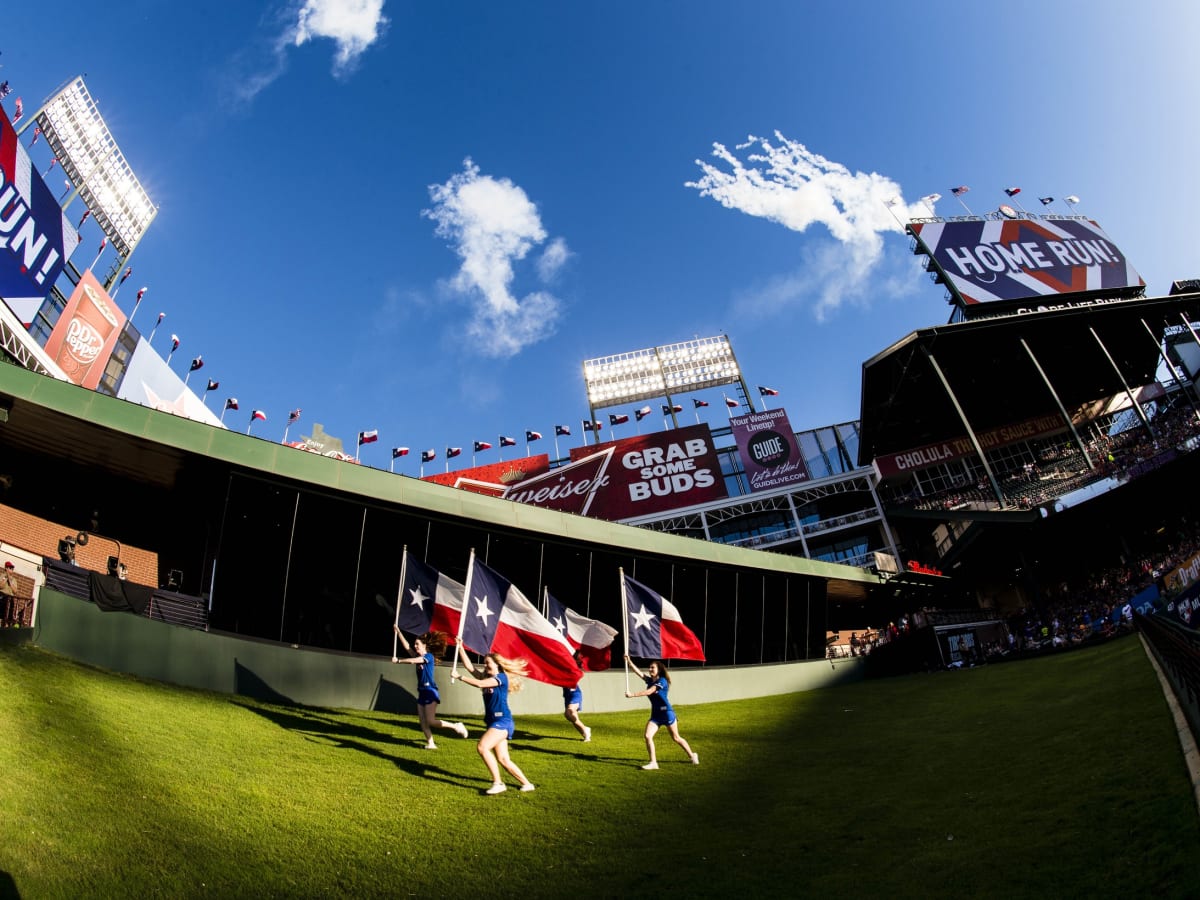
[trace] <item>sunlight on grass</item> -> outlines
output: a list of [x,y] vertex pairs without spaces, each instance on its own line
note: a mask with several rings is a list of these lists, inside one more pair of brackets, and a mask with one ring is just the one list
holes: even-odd
[[483,892],[543,896],[791,894],[1007,897],[1127,893],[1185,897],[1197,883],[1191,858],[1200,831],[1189,783],[1165,701],[1136,638],[1062,656],[964,671],[890,679],[784,697],[680,708],[681,726],[703,761],[695,768],[661,735],[659,772],[642,772],[644,709],[588,717],[595,736],[586,746],[561,717],[518,716],[513,755],[539,789],[484,797],[488,779],[471,741],[439,734],[437,751],[424,750],[415,717],[273,706],[113,675],[28,647],[0,650],[0,764],[7,775],[0,797],[0,869],[23,896],[368,895],[457,895]]

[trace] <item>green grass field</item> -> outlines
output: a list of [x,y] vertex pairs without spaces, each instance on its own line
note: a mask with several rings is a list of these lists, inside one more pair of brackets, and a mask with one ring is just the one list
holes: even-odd
[[658,772],[642,772],[645,704],[619,714],[585,716],[595,737],[584,745],[561,717],[520,716],[512,754],[537,786],[536,792],[484,796],[489,780],[471,741],[438,734],[439,751],[424,751],[414,716],[280,707],[158,684],[96,670],[27,646],[0,649],[0,887],[22,897],[191,896],[743,896],[930,897],[1197,896],[1200,821],[1167,705],[1138,639],[1131,638],[1062,656],[963,671],[890,679],[778,698],[680,708],[681,730],[701,756],[697,768],[660,732]]

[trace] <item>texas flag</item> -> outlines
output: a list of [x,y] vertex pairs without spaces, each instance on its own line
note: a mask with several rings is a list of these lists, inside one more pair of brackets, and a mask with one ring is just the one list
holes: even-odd
[[263,411],[256,409],[252,411],[251,422],[258,420],[266,421],[267,417]]
[[677,609],[667,600],[656,592],[622,573],[622,597],[625,610],[625,624],[630,655],[644,659],[683,659],[704,661],[705,657],[702,646],[694,633],[684,625]]
[[555,424],[555,436],[570,436],[571,432],[570,427],[567,425]]
[[601,671],[611,668],[611,645],[617,633],[615,629],[601,622],[587,618],[566,607],[550,594],[547,589],[545,593],[548,620],[582,656],[584,670]]
[[478,653],[494,652],[509,658],[525,660],[530,678],[562,687],[574,687],[580,681],[580,670],[573,657],[573,649],[564,636],[551,625],[510,581],[472,556],[472,561],[468,573],[466,592],[467,601],[461,629],[462,644],[468,649]]
[[490,443],[482,441],[474,441],[474,452],[480,452],[491,449],[492,445]]
[[635,411],[636,420],[639,422],[644,418],[650,415],[652,411],[651,406],[647,405]]
[[436,457],[436,450],[430,449],[421,452],[421,462],[423,463],[433,461]]
[[779,392],[778,390],[759,385],[758,390],[761,396],[777,396]]
[[663,404],[662,407],[663,415],[667,416],[673,413],[679,413],[683,411],[683,407],[679,405],[671,405]]
[[396,623],[402,630],[411,634],[421,635],[429,631],[440,631],[451,635],[457,633],[465,589],[463,585],[449,578],[431,566],[410,556],[406,549],[402,561],[401,584],[397,601]]
[[742,405],[738,400],[729,398],[728,396],[724,397],[725,403],[729,408],[738,408]]
[[446,459],[451,459],[459,456],[462,451],[462,447],[447,447],[445,453],[446,451]]
[[599,432],[602,426],[600,422],[596,420],[583,420],[582,423],[583,430],[586,432]]
[[628,415],[624,414],[609,414],[609,421],[610,427],[627,423],[629,419]]
[[693,401],[694,405],[694,409],[709,407],[709,402],[694,398]]
[[409,447],[395,447],[392,451],[392,458],[394,459],[409,455]]
[[189,371],[195,371],[203,367],[204,363],[201,356],[198,356],[192,360]]
[[499,445],[502,449],[504,447],[515,446],[517,442],[515,438],[508,436],[501,435],[499,438]]
[[378,430],[361,431],[358,436],[358,444],[361,445],[377,442],[378,438]]
[[526,442],[530,442],[539,440],[543,437],[540,432],[531,430],[526,430]]

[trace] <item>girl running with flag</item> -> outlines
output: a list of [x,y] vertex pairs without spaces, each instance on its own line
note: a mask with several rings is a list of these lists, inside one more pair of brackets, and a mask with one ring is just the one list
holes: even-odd
[[444,653],[448,644],[448,635],[437,631],[430,631],[415,639],[411,646],[399,627],[394,625],[394,631],[407,653],[416,654],[405,658],[393,657],[393,663],[411,664],[417,667],[418,695],[417,700],[420,725],[426,740],[425,749],[437,749],[432,734],[432,728],[437,727],[453,731],[463,738],[468,738],[468,731],[464,723],[437,719],[437,708],[441,699],[435,679],[436,659]]
[[[522,792],[532,791],[536,788],[510,758],[508,744],[514,733],[514,724],[507,700],[509,692],[520,691],[527,664],[521,659],[511,660],[494,653],[488,653],[483,660],[484,678],[478,678],[453,671],[451,677],[482,690],[485,712],[486,728],[477,745],[477,749],[494,783],[484,792],[492,796],[508,789],[501,779],[499,769],[500,765],[518,780]],[[466,669],[474,674],[475,667],[467,656],[463,643],[458,644],[458,656]]]
[[648,673],[641,671],[626,654],[625,659],[627,664],[637,676],[643,679],[647,686],[645,690],[637,692],[625,691],[626,698],[647,696],[651,705],[651,714],[645,730],[644,737],[650,761],[641,767],[645,770],[654,770],[658,769],[654,739],[659,727],[667,727],[675,743],[681,747],[693,764],[699,765],[698,754],[692,751],[687,741],[679,734],[676,715],[668,697],[670,678],[665,665],[660,661],[650,662]]
[[576,650],[574,654],[574,660],[580,668],[580,681],[573,687],[563,687],[564,708],[564,716],[580,734],[583,742],[591,742],[591,729],[582,722],[579,716],[583,701],[583,694],[581,689],[583,673],[583,658],[581,652]]

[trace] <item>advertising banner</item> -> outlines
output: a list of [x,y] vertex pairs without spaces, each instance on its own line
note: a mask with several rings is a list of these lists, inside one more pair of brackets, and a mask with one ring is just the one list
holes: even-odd
[[811,477],[784,408],[779,408],[730,418],[730,425],[752,492],[776,488],[809,480]]
[[[874,464],[879,476],[884,479],[973,455],[975,449],[966,435],[933,444],[875,457]],[[987,451],[1013,442],[1047,436],[1067,428],[1063,419],[1056,415],[1045,415],[1014,424],[980,432],[976,435],[983,450]]]
[[78,244],[79,235],[59,206],[55,197],[33,165],[5,112],[0,109],[0,296],[27,328],[38,309]]
[[[594,483],[586,515],[614,521],[640,517],[726,498],[727,492],[708,424],[701,424],[633,437],[603,444],[571,448],[571,459],[581,464],[592,458],[597,470],[589,476]],[[527,482],[508,492],[513,499],[529,490]],[[543,478],[552,479],[568,467],[549,471]],[[606,454],[611,458],[607,463],[598,458]],[[536,502],[536,493],[523,502]]]
[[970,304],[1144,286],[1144,282],[1122,253],[1095,222],[1079,219],[1017,219],[930,222],[910,224],[910,229],[966,304]]
[[119,309],[89,269],[82,274],[44,348],[46,352],[75,384],[94,390],[98,386],[106,365],[126,320],[124,313]]
[[424,476],[423,480],[494,496],[503,496],[509,486],[518,484],[529,478],[543,474],[549,470],[549,458],[546,453],[532,456],[521,457],[444,473],[436,473]]
[[1200,552],[1193,555],[1177,567],[1166,574],[1163,580],[1165,589],[1168,594],[1175,594],[1185,591],[1200,580]]
[[220,422],[219,412],[210,411],[196,395],[144,339],[140,339],[131,357],[117,392],[119,398],[218,427],[226,427]]
[[615,521],[635,518],[726,498],[727,493],[709,427],[702,424],[599,444],[571,448],[570,463],[552,469],[545,454],[428,476],[424,479],[547,509]]

